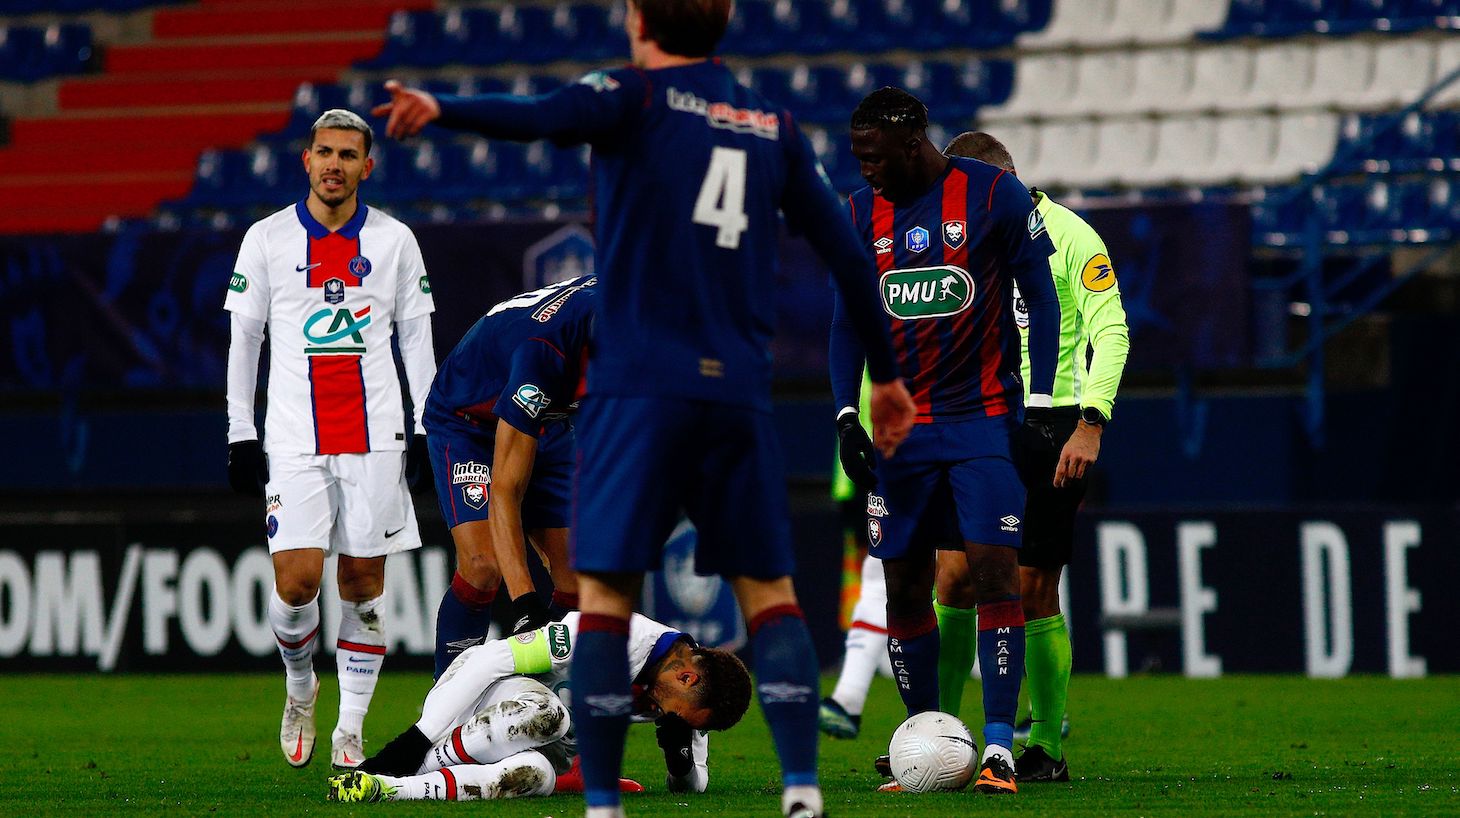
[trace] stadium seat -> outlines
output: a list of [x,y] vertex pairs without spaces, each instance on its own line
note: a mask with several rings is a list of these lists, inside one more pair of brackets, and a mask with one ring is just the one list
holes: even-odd
[[1065,54],[1046,54],[1022,57],[1014,66],[1012,94],[1003,104],[987,108],[980,112],[981,118],[991,121],[1004,121],[1029,117],[1038,117],[1061,112],[1071,103],[1076,89],[1078,58]]
[[1307,102],[1315,106],[1352,108],[1371,83],[1374,69],[1374,51],[1371,42],[1357,38],[1333,38],[1319,43],[1314,47],[1313,64],[1313,81],[1307,91]]
[[1078,60],[1074,93],[1060,112],[1075,116],[1121,110],[1131,99],[1136,79],[1135,59],[1129,52],[1117,50],[1085,55]]
[[1252,49],[1238,45],[1220,45],[1202,49],[1196,53],[1193,63],[1193,76],[1191,90],[1185,101],[1185,108],[1192,110],[1240,110],[1247,107],[1248,94],[1251,90],[1254,58]]
[[1169,42],[1183,42],[1200,32],[1207,32],[1217,29],[1223,22],[1229,9],[1226,3],[1203,0],[1174,0],[1172,10],[1167,22],[1162,41]]
[[63,23],[44,26],[9,26],[0,24],[0,79],[28,83],[51,77],[84,72],[93,62],[92,35],[89,25],[75,23]]
[[1289,179],[1301,173],[1313,172],[1325,166],[1332,160],[1338,137],[1338,120],[1335,114],[1314,112],[1289,112],[1278,116],[1276,134],[1276,147],[1270,160],[1265,164],[1255,164],[1245,169],[1239,176],[1242,181],[1262,183]]
[[1040,148],[1035,165],[1024,172],[1024,184],[1074,184],[1068,180],[1079,178],[1088,171],[1095,159],[1098,126],[1087,120],[1050,123],[1042,126],[1039,137]]
[[1435,47],[1431,41],[1407,37],[1381,42],[1375,48],[1375,63],[1371,80],[1365,91],[1357,96],[1352,107],[1356,109],[1378,109],[1403,106],[1417,99],[1434,81]]
[[1126,119],[1105,119],[1098,124],[1095,138],[1096,148],[1094,161],[1081,168],[1074,168],[1074,176],[1066,176],[1067,182],[1078,187],[1104,187],[1134,184],[1129,171],[1134,168],[1147,167],[1155,155],[1157,126],[1152,119],[1141,117]]
[[1031,124],[1009,122],[990,131],[991,135],[1004,144],[1021,175],[1026,167],[1031,169],[1039,164],[1039,126]]
[[1142,50],[1135,55],[1133,67],[1134,79],[1130,91],[1125,97],[1111,100],[1110,113],[1127,113],[1186,110],[1191,107],[1188,100],[1191,90],[1195,56],[1192,49],[1183,47]]
[[1255,50],[1252,84],[1244,101],[1244,107],[1259,108],[1283,108],[1302,107],[1309,102],[1309,91],[1314,79],[1314,48],[1304,41],[1291,41],[1269,45]]
[[1215,118],[1209,115],[1173,116],[1160,120],[1155,137],[1155,147],[1148,163],[1127,167],[1123,174],[1128,183],[1140,186],[1162,186],[1189,183],[1201,184],[1217,181],[1202,172],[1212,160],[1216,145],[1217,124]]
[[1078,41],[1081,45],[1096,46],[1119,45],[1152,42],[1159,42],[1164,38],[1169,19],[1174,9],[1174,0],[1115,0],[1108,22],[1082,34]]
[[1188,180],[1196,184],[1211,185],[1226,183],[1242,178],[1249,169],[1269,166],[1277,148],[1277,119],[1271,114],[1233,114],[1216,118],[1215,149],[1205,166],[1194,168],[1185,175]]
[[1088,42],[1097,42],[1114,22],[1117,0],[1055,0],[1047,27],[1019,35],[1018,42],[1023,49],[1050,49]]
[[[1438,83],[1460,70],[1460,41],[1453,35],[1438,42],[1433,82]],[[1455,107],[1460,104],[1460,76],[1440,90],[1428,103],[1431,108]]]

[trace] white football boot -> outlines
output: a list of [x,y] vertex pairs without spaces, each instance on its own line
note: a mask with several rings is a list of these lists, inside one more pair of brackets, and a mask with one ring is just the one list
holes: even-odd
[[342,732],[338,727],[332,734],[332,766],[338,770],[349,770],[358,767],[365,759],[362,737],[358,734]]
[[316,741],[316,733],[314,713],[319,687],[319,680],[315,677],[310,698],[306,701],[287,695],[280,730],[280,746],[287,762],[294,767],[303,767],[309,764],[314,752]]

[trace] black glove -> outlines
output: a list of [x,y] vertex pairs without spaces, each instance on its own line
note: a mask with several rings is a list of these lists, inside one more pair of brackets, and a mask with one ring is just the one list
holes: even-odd
[[871,441],[854,412],[847,412],[837,419],[840,462],[845,473],[859,488],[870,491],[876,487],[877,480],[874,468],[875,464],[875,453]]
[[694,765],[692,748],[693,730],[683,719],[674,714],[667,714],[656,720],[656,740],[664,755],[667,772],[672,778],[683,778],[691,773]]
[[434,485],[434,477],[428,449],[426,435],[416,433],[413,437],[407,452],[405,473],[408,486],[412,493],[418,493]]
[[552,621],[550,611],[537,592],[531,591],[511,600],[512,620],[512,636],[535,630]]
[[1031,451],[1048,453],[1058,451],[1055,440],[1055,424],[1052,408],[1029,407],[1025,409],[1024,421],[1021,432],[1024,437],[1026,447]]
[[366,773],[394,776],[404,776],[415,775],[433,744],[418,727],[413,725],[404,732],[388,743],[376,754],[359,765],[359,770]]
[[245,440],[230,443],[228,447],[227,471],[230,485],[235,492],[245,495],[259,497],[264,496],[264,488],[269,478],[267,461],[260,440]]

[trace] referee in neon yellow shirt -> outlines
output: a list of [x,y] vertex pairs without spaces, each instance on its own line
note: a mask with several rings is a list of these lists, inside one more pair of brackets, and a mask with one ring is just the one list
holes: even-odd
[[[1019,783],[1069,780],[1061,737],[1071,666],[1071,645],[1058,594],[1061,573],[1072,557],[1075,514],[1085,493],[1087,469],[1097,460],[1104,426],[1109,422],[1129,347],[1128,329],[1115,272],[1103,241],[1084,220],[1037,189],[1030,190],[1057,253],[1049,258],[1061,310],[1061,340],[1052,409],[1026,410],[1026,421],[1015,441],[1016,456],[1027,491],[1023,543],[1019,553],[1022,601],[1026,620],[1026,669],[1032,717],[1029,740],[1015,767]],[[967,132],[953,139],[944,153],[978,160],[1015,172],[1014,161],[1003,144],[985,132]],[[1024,383],[1028,389],[1027,313],[1016,289],[1014,310],[1024,348]],[[968,674],[972,650],[961,670],[940,667],[940,681]],[[948,565],[957,571],[959,560],[939,560],[940,575]],[[953,659],[962,651],[944,649],[943,655]],[[945,644],[959,634],[943,633]]]

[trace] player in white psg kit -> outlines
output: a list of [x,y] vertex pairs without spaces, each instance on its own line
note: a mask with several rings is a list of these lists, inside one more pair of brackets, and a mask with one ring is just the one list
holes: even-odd
[[[321,618],[318,597],[326,553],[338,553],[337,578],[342,611],[336,658],[341,697],[339,718],[332,737],[332,763],[344,769],[363,761],[362,725],[386,652],[383,597],[385,556],[420,546],[420,539],[408,484],[430,483],[421,415],[435,369],[430,320],[435,305],[416,238],[404,224],[358,200],[357,185],[370,175],[372,131],[358,115],[333,109],[316,120],[303,161],[311,189],[306,199],[253,224],[245,236],[224,303],[232,318],[228,367],[229,479],[236,491],[266,497],[265,523],[277,588],[267,609],[286,668],[287,696],[279,741],[288,763],[297,767],[309,764],[315,745],[314,705],[319,685],[312,668]],[[271,340],[265,433],[260,443],[254,420],[258,359],[266,326]],[[391,339],[396,334],[416,416],[407,430]]]
[[[352,802],[411,800],[475,800],[552,794],[557,776],[567,770],[577,751],[570,721],[570,670],[577,644],[580,613],[574,612],[539,629],[466,649],[452,662],[425,698],[420,719],[356,771],[330,778],[329,800]],[[628,650],[632,711],[638,721],[653,721],[666,764],[666,788],[672,792],[704,792],[709,784],[707,731],[730,729],[747,711],[751,695],[750,675],[738,658],[728,651],[697,646],[689,636],[635,613],[629,621]]]

